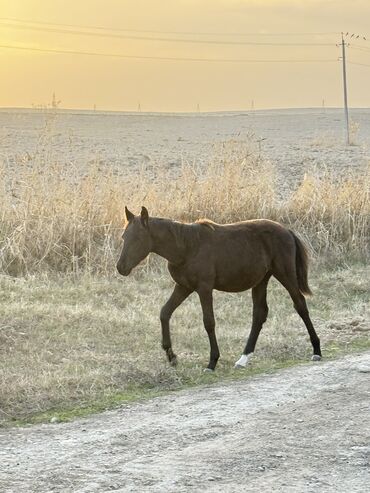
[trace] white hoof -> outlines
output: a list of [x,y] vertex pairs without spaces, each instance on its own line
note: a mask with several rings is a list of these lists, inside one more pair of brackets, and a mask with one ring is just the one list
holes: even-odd
[[204,368],[203,371],[205,373],[212,373],[215,371],[209,368]]
[[245,368],[250,361],[251,361],[253,354],[254,353],[250,353],[247,355],[243,354],[237,362],[235,363],[234,368],[237,369]]
[[311,358],[312,361],[320,361],[322,359],[320,355],[314,354]]

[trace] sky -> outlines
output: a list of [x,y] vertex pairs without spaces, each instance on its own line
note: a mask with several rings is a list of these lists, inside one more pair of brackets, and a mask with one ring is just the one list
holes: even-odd
[[[343,103],[343,91],[340,41],[342,31],[361,35],[358,39],[346,37],[350,45],[346,51],[349,106],[370,108],[370,0],[78,0],[0,0],[0,107],[28,107],[50,103],[54,92],[62,108],[70,108],[135,111],[139,108],[143,111],[224,111],[275,108],[310,107],[340,107]],[[98,56],[97,54],[117,54],[121,57]]]

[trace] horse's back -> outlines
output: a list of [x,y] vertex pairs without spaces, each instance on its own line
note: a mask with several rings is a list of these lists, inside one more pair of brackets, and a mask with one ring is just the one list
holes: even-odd
[[293,239],[289,230],[284,226],[278,222],[266,219],[256,219],[252,220],[248,220],[235,223],[226,224],[208,223],[212,228],[208,234],[208,238],[213,240],[214,245],[221,244],[226,245],[228,242],[234,244],[240,241],[243,246],[248,245],[252,248],[259,248],[262,246],[276,246],[282,243],[288,243],[293,244]]
[[290,257],[294,251],[294,239],[289,230],[279,223],[264,219],[258,219],[223,225],[212,223],[207,224],[209,230],[204,232],[204,241],[200,253],[203,265],[208,266],[208,270],[213,269],[215,280],[215,289],[226,291],[241,291],[249,289],[259,283],[269,271],[271,271],[278,258],[285,255]]

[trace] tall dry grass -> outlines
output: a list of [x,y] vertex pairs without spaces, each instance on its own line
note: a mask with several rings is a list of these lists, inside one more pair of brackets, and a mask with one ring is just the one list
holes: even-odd
[[299,188],[293,193],[283,210],[282,217],[305,236],[313,251],[318,255],[331,256],[338,260],[345,259],[368,259],[370,254],[370,165],[361,176],[354,173],[338,180],[329,174],[323,177],[313,176],[306,176]]
[[313,254],[339,259],[351,257],[364,258],[369,255],[370,207],[370,166],[361,176],[354,174],[343,179],[327,176],[306,176],[297,190],[285,199],[281,198],[279,182],[273,164],[264,159],[255,143],[231,141],[217,147],[207,166],[184,162],[180,169],[157,165],[150,169],[120,170],[105,167],[98,163],[81,168],[71,164],[60,164],[54,158],[48,146],[47,135],[41,138],[42,146],[35,154],[20,158],[14,163],[0,162],[0,272],[12,275],[24,275],[45,272],[97,272],[107,274],[113,272],[120,245],[124,204],[137,211],[144,203],[153,215],[170,217],[178,220],[191,221],[205,216],[220,223],[259,217],[271,218],[282,222],[299,233],[311,247]]

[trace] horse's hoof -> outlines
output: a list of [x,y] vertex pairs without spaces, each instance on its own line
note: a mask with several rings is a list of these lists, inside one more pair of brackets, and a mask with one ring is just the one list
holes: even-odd
[[247,367],[242,365],[241,365],[237,363],[235,363],[234,368],[235,369],[244,369]]
[[320,361],[322,358],[320,355],[314,354],[311,358],[312,361]]
[[210,368],[204,368],[203,371],[205,373],[214,373],[214,370]]
[[171,359],[170,364],[172,367],[176,367],[177,365],[177,357],[175,356]]
[[253,353],[249,353],[248,355],[243,354],[237,362],[235,363],[234,368],[237,369],[242,369],[246,368],[247,364],[250,362],[253,355]]

